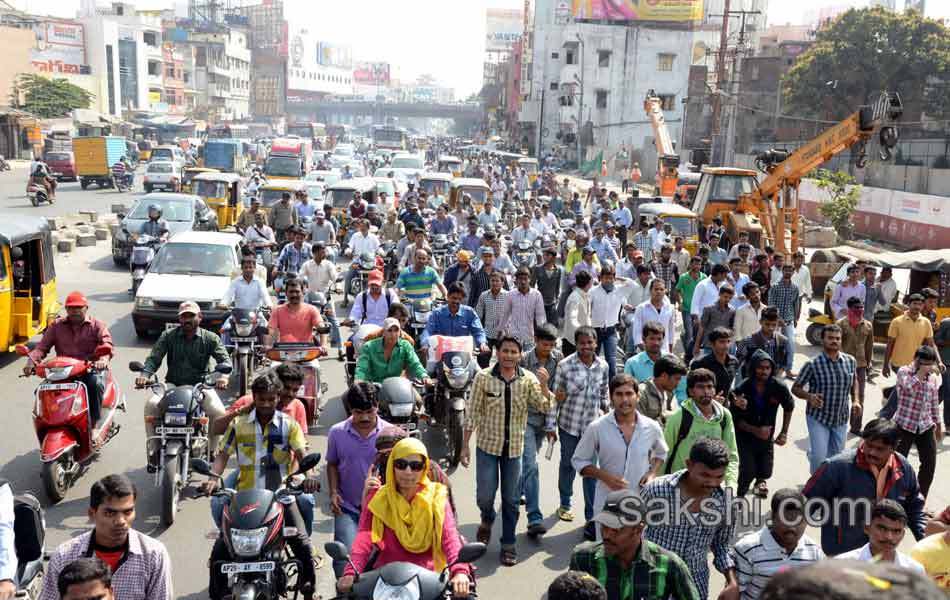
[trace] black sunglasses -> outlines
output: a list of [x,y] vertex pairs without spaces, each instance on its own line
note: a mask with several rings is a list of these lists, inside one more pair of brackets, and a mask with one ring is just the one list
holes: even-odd
[[421,472],[425,467],[425,461],[410,461],[403,459],[397,459],[393,461],[394,469],[402,471],[410,468],[414,472]]

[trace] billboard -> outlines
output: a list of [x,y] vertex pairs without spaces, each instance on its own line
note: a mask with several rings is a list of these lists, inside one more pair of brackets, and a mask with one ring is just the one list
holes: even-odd
[[517,9],[486,9],[486,51],[511,51],[514,44],[522,38],[524,27],[523,12]]
[[352,63],[351,52],[349,48],[320,41],[306,29],[291,27],[289,37],[289,48],[287,66],[287,89],[308,92],[335,93],[352,93]]
[[679,22],[698,21],[703,19],[703,0],[573,0],[572,15],[575,19],[586,20],[631,21],[656,21]]
[[353,73],[353,82],[359,84],[364,84],[388,86],[390,83],[390,67],[389,63],[381,62],[364,62],[354,62]]
[[324,66],[332,67],[351,70],[353,66],[351,48],[325,42],[317,42],[317,63]]
[[39,72],[86,74],[90,73],[90,69],[87,65],[86,60],[84,42],[84,27],[80,23],[60,21],[42,21],[33,25],[32,29],[37,36],[37,45],[30,50],[30,59],[34,69]]

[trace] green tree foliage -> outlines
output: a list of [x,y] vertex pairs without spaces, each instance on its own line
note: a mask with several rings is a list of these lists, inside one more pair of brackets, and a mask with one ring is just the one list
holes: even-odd
[[889,11],[879,7],[872,9],[852,9],[839,16],[837,20],[818,31],[815,42],[786,74],[783,83],[786,105],[797,113],[841,119],[884,90],[898,92],[905,104],[916,104],[928,115],[940,118],[950,117],[950,105],[946,100],[944,81],[950,81],[950,29],[940,21],[923,17],[917,12],[902,13]]
[[89,107],[93,97],[90,93],[62,78],[50,79],[34,74],[19,74],[13,94],[19,96],[18,92],[22,95],[23,103],[20,102],[20,97],[11,97],[11,103],[16,107],[31,113],[41,118],[53,118],[66,116],[76,108],[84,109]]
[[819,204],[819,211],[823,216],[830,220],[838,235],[845,239],[849,239],[852,231],[851,219],[856,208],[861,194],[862,186],[854,184],[855,178],[846,172],[840,171],[830,171],[826,169],[820,169],[812,175],[818,188],[829,194],[829,201]]

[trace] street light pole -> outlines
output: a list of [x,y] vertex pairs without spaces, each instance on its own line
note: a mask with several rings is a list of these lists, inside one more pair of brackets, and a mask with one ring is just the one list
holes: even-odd
[[584,42],[580,34],[576,34],[580,49],[580,81],[579,79],[580,88],[579,107],[577,125],[576,145],[577,163],[578,169],[580,169],[582,160],[581,149],[581,135],[584,100],[584,57],[585,53],[584,48]]

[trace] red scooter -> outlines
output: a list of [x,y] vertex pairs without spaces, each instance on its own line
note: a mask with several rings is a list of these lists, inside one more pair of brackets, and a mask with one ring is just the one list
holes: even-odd
[[[93,361],[111,354],[111,347],[103,345],[96,348],[92,362],[65,357],[51,357],[40,363],[33,363],[34,373],[45,380],[36,389],[33,413],[34,425],[41,448],[42,478],[47,495],[53,503],[62,500],[70,486],[77,480],[83,469],[119,430],[119,425],[115,423],[116,409],[125,410],[125,402],[112,375],[111,370],[107,370],[105,390],[102,401],[103,421],[98,431],[92,431],[86,386],[79,378],[93,367]],[[22,356],[28,356],[28,347],[19,344],[15,351]]]

